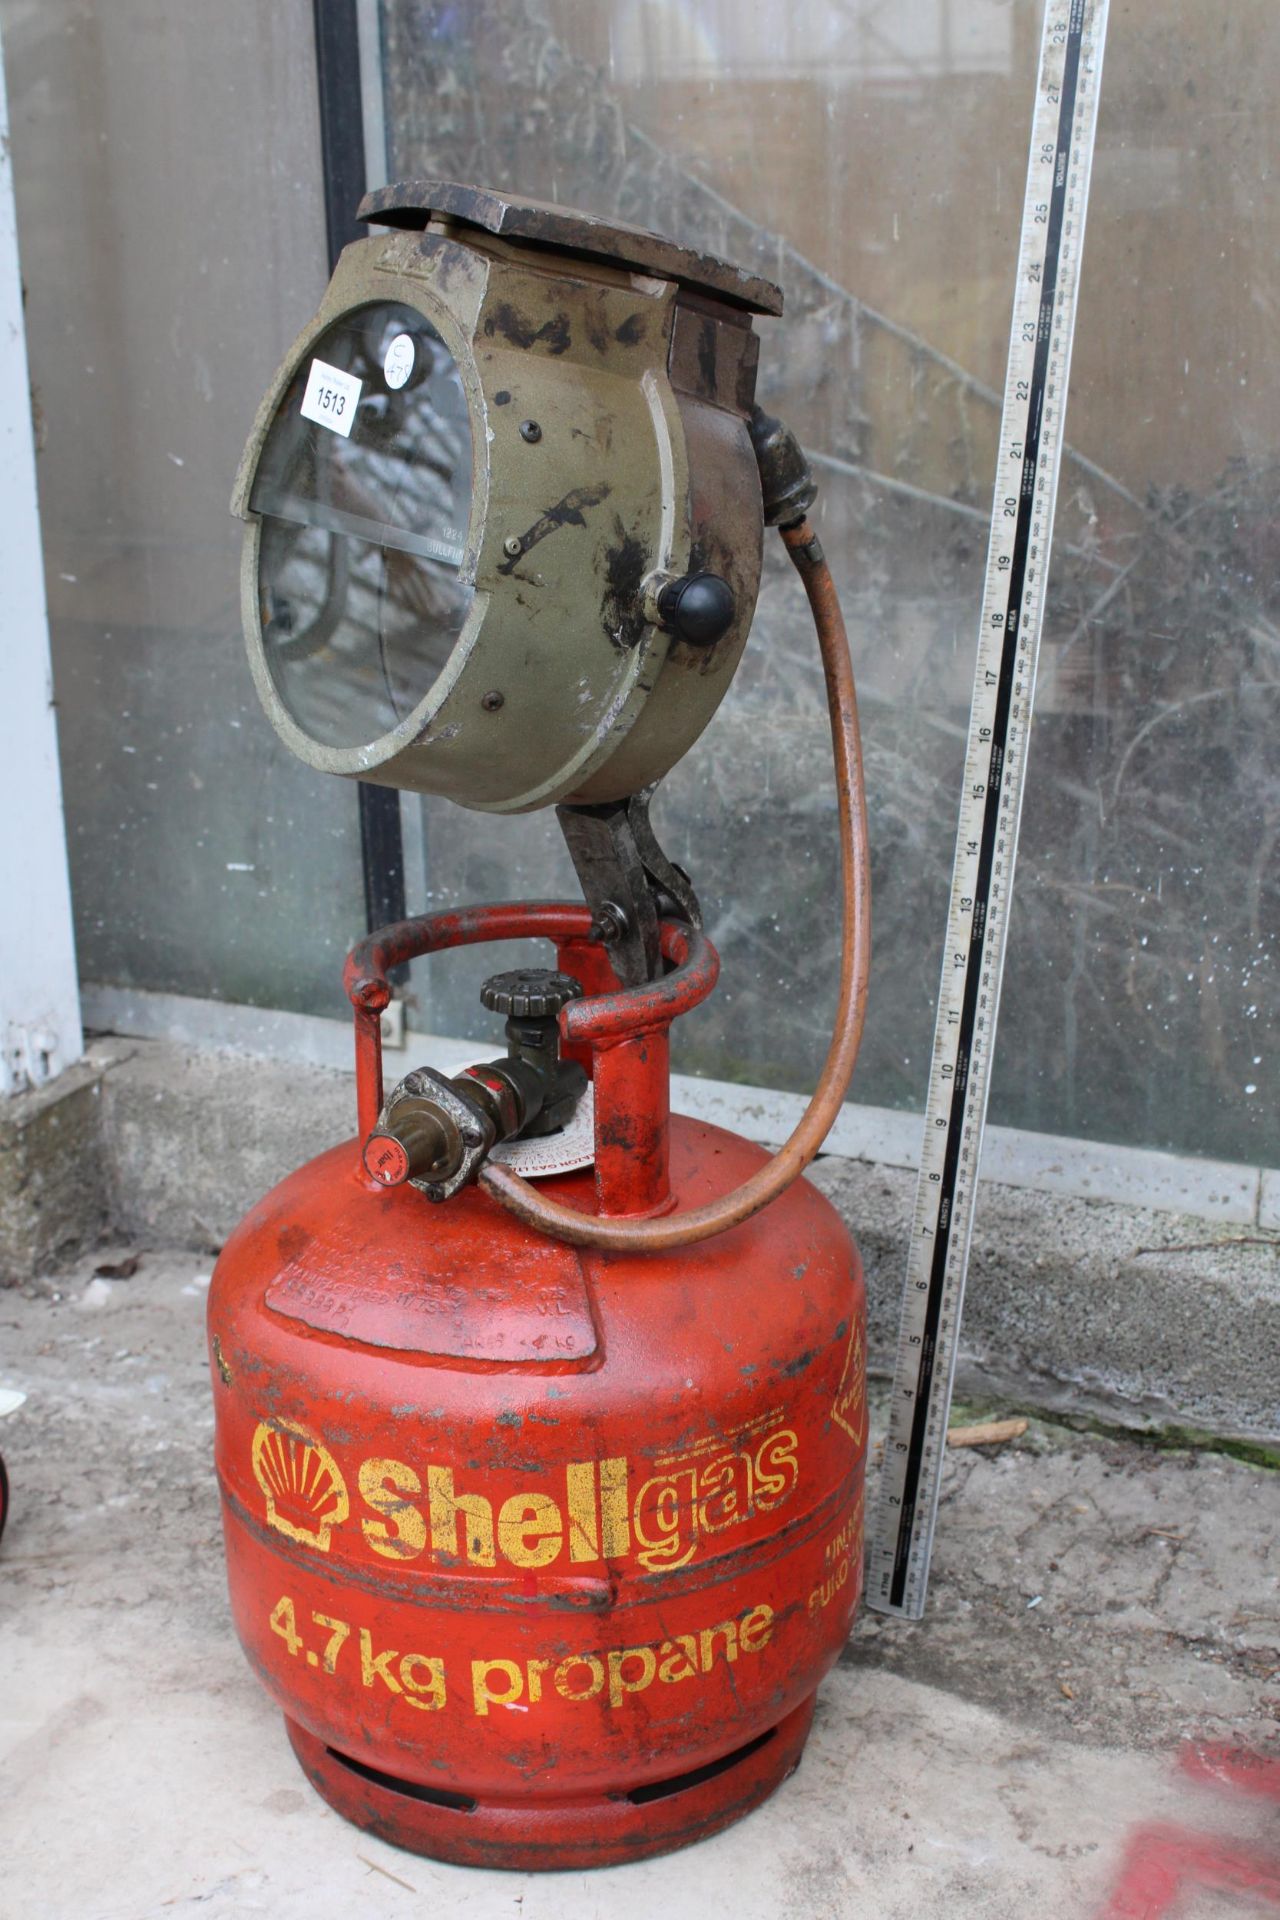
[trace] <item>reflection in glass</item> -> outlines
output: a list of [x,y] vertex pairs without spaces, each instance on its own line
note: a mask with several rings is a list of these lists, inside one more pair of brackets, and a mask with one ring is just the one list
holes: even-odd
[[[795,428],[822,470],[817,514],[855,640],[874,812],[876,977],[854,1098],[887,1107],[919,1103],[927,1075],[990,501],[1041,7],[1037,0],[456,0],[380,0],[389,177],[483,181],[652,227],[785,282],[787,319],[763,329],[761,400]],[[1274,350],[1280,195],[1272,191],[1280,60],[1274,0],[1113,7],[1053,567],[991,1116],[1000,1123],[1280,1166],[1280,679],[1280,357]],[[316,776],[275,739],[243,672],[227,484],[242,450],[244,418],[323,274],[324,222],[312,76],[296,58],[312,31],[311,0],[185,9],[183,36],[154,34],[155,0],[1,0],[34,390],[46,432],[40,478],[80,967],[88,980],[311,1011],[341,1012],[340,960],[362,913],[359,835],[348,786]],[[721,991],[676,1030],[684,1064],[718,1077],[807,1090],[821,1063],[836,967],[829,901],[837,863],[821,682],[799,583],[771,544],[762,605],[741,671],[705,738],[662,786],[656,816],[667,850],[693,872],[724,962]],[[415,904],[574,891],[553,818],[469,814],[440,800],[406,812],[426,835]],[[295,520],[262,524],[307,572],[315,642],[384,542],[339,562]],[[474,974],[442,957],[420,1017],[435,1032],[476,1033]],[[375,638],[400,583],[359,587],[376,698],[368,734],[392,717]],[[450,640],[439,628],[416,683],[389,632],[385,659],[402,704],[427,683]],[[298,638],[275,665],[300,710],[310,660]],[[392,546],[423,582],[460,588],[457,572]],[[226,182],[191,219],[192,180]],[[466,431],[458,409],[459,499],[467,486]],[[379,390],[375,347],[361,399]]]
[[[840,584],[858,669],[872,813],[875,952],[870,1019],[852,1097],[876,1106],[918,1105],[926,1083],[961,777],[1042,7],[1031,0],[773,0],[606,0],[381,0],[390,177],[488,179],[679,237],[781,281],[787,317],[763,329],[761,401],[796,430],[818,469],[817,525]],[[1228,9],[1175,0],[1161,7],[1113,8],[1036,716],[991,1111],[995,1123],[1280,1166],[1280,862],[1280,369],[1271,310],[1280,207],[1257,158],[1273,151],[1280,52],[1273,0],[1238,0]],[[830,901],[837,859],[822,684],[799,584],[771,541],[753,638],[727,698],[698,747],[664,782],[654,816],[668,852],[692,872],[723,960],[722,989],[675,1030],[679,1063],[718,1078],[807,1090],[820,1068],[838,965]],[[567,883],[552,823],[450,817],[426,803],[432,898],[551,893]],[[433,1031],[475,1031],[459,970],[424,963]]]
[[360,746],[385,735],[419,705],[442,670],[465,620],[474,590],[461,571],[471,495],[471,438],[466,398],[457,364],[434,327],[412,308],[381,302],[358,309],[324,333],[298,367],[267,438],[249,505],[262,519],[258,582],[264,649],[274,684],[292,718],[317,742],[334,747]]

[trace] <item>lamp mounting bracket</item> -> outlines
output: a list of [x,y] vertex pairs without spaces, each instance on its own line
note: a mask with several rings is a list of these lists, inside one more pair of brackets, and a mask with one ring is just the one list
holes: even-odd
[[593,805],[559,805],[556,814],[593,920],[595,933],[607,947],[614,972],[623,987],[640,986],[660,976],[663,965],[659,948],[659,921],[674,918],[701,930],[702,912],[688,875],[668,858],[657,841],[648,812],[657,782],[621,801]]

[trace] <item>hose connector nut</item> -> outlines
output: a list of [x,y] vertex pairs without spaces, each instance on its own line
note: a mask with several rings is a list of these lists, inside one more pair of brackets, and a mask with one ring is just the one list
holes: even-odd
[[752,409],[748,427],[760,472],[764,517],[766,525],[785,528],[801,522],[816,497],[818,489],[806,457],[794,433],[779,420],[757,406]]

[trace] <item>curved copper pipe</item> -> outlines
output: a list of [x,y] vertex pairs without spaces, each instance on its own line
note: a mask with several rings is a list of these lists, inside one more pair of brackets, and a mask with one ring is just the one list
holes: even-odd
[[495,1200],[537,1231],[574,1244],[627,1253],[662,1251],[708,1239],[746,1220],[782,1193],[815,1158],[840,1108],[857,1056],[863,1030],[870,961],[869,855],[863,767],[853,673],[844,621],[833,581],[816,536],[806,521],[780,532],[804,585],[814,618],[826,682],[839,813],[842,878],[842,957],[840,991],[834,1032],[823,1070],[805,1113],[787,1142],[756,1175],[732,1192],[703,1207],[654,1219],[601,1218],[544,1198],[527,1180],[491,1161],[480,1172],[479,1181]]

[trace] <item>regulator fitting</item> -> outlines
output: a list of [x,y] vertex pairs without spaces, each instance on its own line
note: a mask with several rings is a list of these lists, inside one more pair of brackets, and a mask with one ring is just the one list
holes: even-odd
[[559,1012],[583,991],[574,977],[553,970],[528,968],[491,976],[481,987],[481,1003],[491,1011],[506,1014],[507,1057],[468,1067],[452,1078],[426,1067],[413,1070],[392,1090],[362,1152],[367,1173],[387,1188],[410,1182],[435,1202],[446,1200],[474,1179],[494,1146],[507,1139],[551,1134],[564,1127],[587,1084],[582,1066],[559,1058]]

